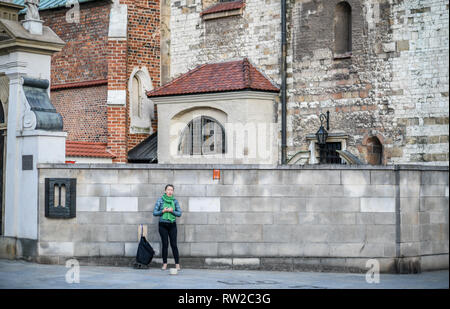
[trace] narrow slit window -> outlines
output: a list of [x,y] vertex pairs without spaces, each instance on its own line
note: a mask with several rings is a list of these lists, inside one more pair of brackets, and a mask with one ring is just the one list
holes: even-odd
[[141,83],[139,79],[135,76],[133,77],[132,86],[132,111],[134,116],[141,117],[142,115],[142,108],[141,103],[142,105],[141,88]]
[[60,206],[65,207],[66,205],[66,186],[63,184],[60,188]]
[[335,46],[335,53],[339,55],[340,54],[346,54],[352,52],[352,11],[351,7],[348,3],[344,1],[337,4],[335,11],[334,22]]
[[58,207],[60,202],[60,192],[59,187],[56,183],[54,186],[54,207]]

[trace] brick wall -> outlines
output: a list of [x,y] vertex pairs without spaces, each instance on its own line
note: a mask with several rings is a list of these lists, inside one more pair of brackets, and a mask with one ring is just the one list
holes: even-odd
[[72,141],[100,142],[107,143],[107,109],[106,105],[107,85],[97,86],[57,90],[53,90],[51,94],[52,98],[52,102],[56,109],[62,116],[64,125],[63,130],[68,133],[67,140]]
[[80,23],[68,23],[66,20],[66,14],[70,8],[64,8],[40,11],[41,19],[45,21],[45,25],[50,27],[60,38],[66,42],[66,45],[61,52],[55,54],[52,58],[51,70],[52,74],[52,84],[63,84],[83,81],[102,80],[106,79],[108,70],[107,55],[107,42],[110,6],[109,1],[95,1],[80,5]]
[[[130,134],[130,109],[128,87],[128,80],[133,69],[137,66],[147,68],[152,79],[153,87],[158,87],[160,83],[160,72],[159,1],[142,0],[138,1],[119,1],[128,6],[128,21],[127,40],[108,40],[108,33],[110,25],[110,18],[111,1],[97,1],[81,5],[80,24],[66,23],[66,14],[69,9],[65,8],[43,11],[41,15],[46,22],[67,44],[61,52],[56,54],[52,59],[52,85],[101,80],[107,80],[107,90],[127,90],[127,97],[125,106],[110,106],[106,107],[107,91],[97,91],[97,88],[78,88],[54,91],[53,102],[58,111],[62,114],[65,121],[65,129],[69,134],[69,140],[103,141],[108,143],[108,148],[117,156],[114,162],[126,163],[127,151],[146,138],[149,134]],[[75,112],[92,111],[94,106],[99,108],[91,115],[84,115],[80,116]],[[157,131],[157,121],[153,120],[152,125],[153,130]],[[88,122],[80,125],[80,119]],[[155,107],[155,119],[157,114]],[[98,97],[103,94],[103,98]]]
[[108,149],[117,157],[112,161],[115,163],[122,163],[126,162],[127,158],[127,150],[126,137],[127,133],[126,128],[126,107],[121,107],[107,106],[108,136]]
[[[62,51],[53,55],[51,66],[51,79],[52,87],[76,83],[81,83],[106,80],[108,73],[107,41],[110,5],[109,1],[95,1],[80,5],[80,23],[68,23],[65,18],[69,8],[63,8],[41,11],[40,14],[46,25],[50,27],[66,44]],[[107,111],[106,107],[107,91],[107,85],[100,86],[86,86],[71,88],[65,88],[51,91],[52,103],[63,118],[64,126],[64,131],[68,133],[67,139],[71,141],[107,142]]]
[[[109,107],[109,110],[114,114],[108,115],[109,132],[108,147],[117,156],[114,162],[119,163],[126,163],[127,152],[148,136],[148,134],[131,134],[130,131],[130,96],[128,88],[128,80],[135,67],[146,67],[150,75],[154,89],[160,85],[160,35],[159,31],[160,23],[160,6],[159,1],[131,1],[123,0],[119,3],[127,5],[128,9],[127,40],[109,40],[109,44],[108,48],[109,52],[108,57],[109,66],[108,71],[108,90],[125,90],[127,94],[126,105],[122,107]],[[152,130],[157,131],[157,120],[152,121]],[[124,117],[123,121],[116,118],[118,117]],[[157,118],[156,107],[155,109],[155,120]]]
[[[136,65],[140,67],[144,66],[148,69],[154,88],[159,87],[161,78],[160,73],[160,1],[152,1],[143,0],[139,1],[120,1],[129,5],[129,12],[128,37],[128,68],[127,72],[129,77]],[[147,134],[129,134],[131,121],[130,116],[130,103],[127,108],[128,118],[127,128],[128,136],[127,151],[134,147],[148,136]],[[152,121],[152,128],[154,132],[157,131],[157,112],[155,107],[155,120]]]

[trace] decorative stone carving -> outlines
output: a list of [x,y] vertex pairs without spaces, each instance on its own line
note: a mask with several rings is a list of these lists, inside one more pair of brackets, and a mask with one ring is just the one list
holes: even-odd
[[39,11],[39,4],[40,0],[25,0],[25,5],[27,9],[25,19],[22,23],[23,27],[31,34],[36,35],[42,35],[43,33],[43,24],[44,22],[40,20]]
[[25,3],[24,3],[27,9],[26,13],[25,20],[40,20],[39,12],[39,8],[40,0],[25,0]]

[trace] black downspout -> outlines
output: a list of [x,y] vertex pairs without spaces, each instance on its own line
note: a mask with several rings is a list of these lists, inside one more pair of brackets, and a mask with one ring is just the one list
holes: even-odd
[[287,126],[286,121],[286,60],[287,51],[286,34],[286,0],[281,0],[281,80],[282,82],[281,89],[282,119],[282,130],[281,135],[282,141],[281,143],[282,165],[285,165],[287,162],[287,154],[286,131]]

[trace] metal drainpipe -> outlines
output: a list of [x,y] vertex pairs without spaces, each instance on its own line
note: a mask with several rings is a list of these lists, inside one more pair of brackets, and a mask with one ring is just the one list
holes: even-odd
[[286,31],[286,0],[282,0],[281,3],[281,75],[282,85],[281,89],[282,119],[282,131],[281,133],[282,137],[282,141],[281,145],[282,149],[282,165],[287,164],[287,154],[286,131],[287,126],[286,119],[286,59],[287,52]]

